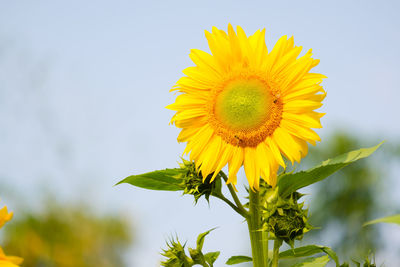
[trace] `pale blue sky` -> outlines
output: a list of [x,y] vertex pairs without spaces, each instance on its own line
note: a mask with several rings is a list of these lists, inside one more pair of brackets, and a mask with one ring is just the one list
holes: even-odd
[[35,203],[37,188],[44,185],[62,199],[87,199],[98,209],[114,210],[136,219],[139,240],[129,259],[132,266],[156,266],[159,259],[158,253],[166,237],[175,232],[191,243],[197,234],[216,226],[221,227],[210,236],[208,250],[223,249],[218,266],[222,266],[228,255],[248,253],[246,240],[247,230],[241,219],[217,201],[212,201],[210,210],[205,203],[193,208],[191,197],[180,197],[179,194],[151,192],[126,186],[112,187],[119,179],[131,174],[174,166],[185,146],[176,142],[178,130],[168,124],[172,112],[163,108],[175,99],[168,91],[182,75],[181,69],[192,65],[188,55],[191,48],[208,50],[204,32],[214,26],[226,29],[228,23],[242,26],[249,35],[259,28],[267,28],[267,46],[271,47],[281,35],[294,35],[296,45],[301,45],[306,50],[313,47],[314,57],[322,60],[315,70],[329,76],[323,83],[328,95],[321,110],[327,114],[322,121],[324,129],[319,132],[323,139],[338,127],[347,128],[360,134],[390,141],[398,139],[400,131],[399,85],[400,1],[240,1],[236,0],[204,1],[0,1],[0,183],[18,192],[24,192],[24,197]]

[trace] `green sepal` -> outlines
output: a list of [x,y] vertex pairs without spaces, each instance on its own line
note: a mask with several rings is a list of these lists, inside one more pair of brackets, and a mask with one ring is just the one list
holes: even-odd
[[183,245],[179,242],[178,238],[174,239],[173,238],[168,242],[167,243],[167,249],[163,250],[162,256],[168,258],[161,262],[161,266],[170,267],[190,267],[194,265],[194,261],[187,256],[186,257],[185,248],[185,244]]
[[[371,256],[373,258],[374,258],[372,254],[370,255],[370,252],[369,255],[366,256],[364,260],[364,263],[362,265],[364,267],[376,267],[376,265],[375,260],[372,260],[375,262],[371,262],[373,261],[368,258]],[[357,261],[353,260],[351,261],[355,264],[356,264],[357,267],[360,267],[361,266],[361,263]],[[345,263],[340,266],[341,267],[349,267],[349,264]],[[348,265],[345,265],[346,264]]]
[[365,226],[378,223],[391,223],[395,224],[400,225],[400,214],[396,214],[398,215],[389,216],[377,219],[364,223],[363,226]]
[[273,197],[271,202],[268,200],[268,196],[274,195],[277,190],[277,188],[266,187],[260,191],[265,200],[263,204],[263,220],[263,230],[269,232],[271,239],[280,239],[286,242],[290,247],[294,248],[294,240],[301,240],[304,234],[313,228],[308,222],[308,209],[303,209],[304,205],[303,203],[298,203],[298,201],[303,195],[297,192],[292,193],[289,197],[283,198],[281,196]]
[[344,167],[360,159],[365,158],[369,156],[373,153],[381,146],[383,142],[373,147],[369,148],[364,148],[346,153],[332,159],[328,159],[317,166],[308,170],[294,173],[284,173],[279,176],[277,186],[279,189],[279,195],[284,198],[288,196],[292,193],[299,189],[307,186],[322,180]]
[[312,258],[308,258],[292,266],[295,267],[322,267],[326,266],[330,259],[326,254],[325,256]]
[[219,251],[215,252],[211,252],[204,255],[202,251],[204,243],[205,237],[212,231],[216,229],[217,228],[213,228],[211,229],[198,235],[196,245],[196,249],[188,248],[190,255],[193,260],[195,264],[199,264],[203,266],[213,266],[213,264],[218,257],[220,253]]
[[124,183],[127,183],[137,187],[153,190],[174,191],[184,190],[181,185],[182,181],[181,175],[182,173],[182,169],[178,168],[171,169],[159,170],[142,174],[129,176],[116,184],[117,185]]
[[324,253],[326,254],[334,260],[336,264],[336,266],[340,266],[338,257],[334,251],[330,248],[325,246],[313,245],[306,245],[308,246],[299,247],[294,249],[290,249],[279,253],[279,258],[284,259],[296,258],[303,257],[311,256],[320,253]]
[[202,250],[204,243],[205,237],[212,231],[216,229],[216,228],[217,227],[213,228],[203,233],[199,234],[198,238],[197,239],[196,245],[197,245],[196,249],[200,251]]
[[199,264],[203,266],[206,266],[206,262],[204,256],[202,252],[197,250],[197,249],[188,248],[189,253],[194,263],[195,264]]
[[252,257],[246,256],[233,256],[229,258],[226,263],[228,265],[233,265],[247,262],[251,262],[252,261]]
[[218,251],[216,252],[210,252],[205,254],[204,257],[207,263],[211,266],[213,266],[214,262],[216,261],[220,254],[220,252]]

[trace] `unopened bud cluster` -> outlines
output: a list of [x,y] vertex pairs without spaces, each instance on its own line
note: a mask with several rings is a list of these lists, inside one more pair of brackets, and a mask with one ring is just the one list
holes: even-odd
[[162,256],[166,257],[167,259],[161,262],[161,266],[170,267],[190,267],[194,266],[213,267],[214,262],[216,261],[220,253],[221,252],[210,252],[205,254],[204,255],[202,251],[205,237],[210,233],[213,229],[199,235],[197,239],[197,244],[196,248],[188,248],[189,253],[190,257],[186,255],[185,250],[185,245],[181,245],[178,239],[174,240],[173,238],[170,242],[167,242],[168,249],[163,250]]
[[301,240],[304,234],[312,228],[308,223],[308,209],[303,209],[304,203],[298,203],[298,201],[303,195],[297,192],[292,193],[289,197],[283,198],[279,196],[277,188],[273,188],[266,186],[262,192],[264,201],[263,206],[264,206],[263,213],[263,223],[265,228],[272,234],[272,238],[276,238],[284,241],[293,247],[294,243],[294,240]]
[[181,175],[182,183],[181,185],[183,189],[183,194],[188,194],[193,195],[196,203],[200,198],[203,194],[208,202],[210,197],[214,193],[218,193],[221,189],[221,183],[219,175],[211,182],[212,173],[205,178],[204,178],[201,173],[196,167],[194,162],[188,161],[184,160],[180,165],[181,171],[182,169]]
[[[371,254],[369,252],[368,256],[366,256],[363,264],[354,260],[352,260],[357,266],[368,267],[376,267],[375,258],[374,260],[373,254],[369,255]],[[339,266],[342,267],[348,267],[350,266],[349,263],[345,262]],[[372,256],[373,259],[371,261],[370,256]]]
[[165,261],[161,262],[161,266],[170,267],[190,267],[194,265],[194,263],[192,259],[186,256],[184,248],[184,247],[185,246],[180,244],[179,240],[173,240],[173,239],[169,242],[167,242],[168,249],[164,250],[162,254],[161,255],[167,258]]

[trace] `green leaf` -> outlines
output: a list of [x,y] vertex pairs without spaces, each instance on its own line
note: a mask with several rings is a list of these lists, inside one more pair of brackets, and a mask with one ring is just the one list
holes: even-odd
[[306,245],[308,246],[299,247],[294,249],[290,249],[279,253],[279,258],[284,259],[303,257],[314,255],[320,253],[325,253],[331,257],[335,262],[337,267],[338,265],[339,267],[339,260],[336,254],[331,248],[323,246],[315,245]]
[[396,214],[398,215],[389,216],[377,219],[364,223],[363,226],[365,226],[378,223],[392,223],[400,225],[400,214]]
[[308,258],[305,260],[301,262],[294,265],[292,266],[295,267],[324,267],[330,260],[328,256],[326,254],[325,256],[314,258]]
[[329,159],[323,162],[319,165],[311,169],[305,171],[301,171],[296,173],[286,173],[280,176],[277,184],[279,191],[280,197],[288,197],[292,193],[299,189],[307,186],[322,180],[344,167],[351,163],[363,158],[370,156],[374,152],[381,146],[383,142],[373,147],[369,148],[364,148],[346,153],[332,159]]
[[234,256],[230,257],[226,263],[228,265],[233,265],[241,263],[250,262],[252,261],[252,258],[247,256]]
[[198,238],[197,239],[197,246],[196,250],[201,251],[203,247],[205,237],[212,231],[216,229],[217,228],[213,228],[203,233],[199,234]]
[[211,265],[212,266],[215,261],[216,261],[220,254],[220,252],[218,251],[216,252],[210,252],[205,254],[204,257],[207,263]]
[[142,188],[153,190],[175,191],[184,190],[180,185],[182,181],[179,177],[181,173],[181,169],[177,168],[173,169],[158,170],[151,172],[138,175],[133,175],[128,177],[124,179],[115,185],[118,185],[122,183],[126,183]]

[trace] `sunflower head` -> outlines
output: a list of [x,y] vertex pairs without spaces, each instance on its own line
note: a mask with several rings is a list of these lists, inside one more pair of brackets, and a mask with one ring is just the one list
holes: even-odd
[[12,219],[13,215],[13,213],[12,212],[8,212],[8,210],[6,206],[5,206],[1,209],[0,210],[0,228],[6,223]]
[[[19,257],[13,256],[7,256],[4,252],[2,248],[0,246],[0,266],[9,267],[18,267],[23,261],[23,259]],[[8,212],[8,210],[6,206],[4,206],[0,211],[0,229],[6,223],[11,220],[13,216],[13,212]]]
[[250,36],[246,35],[242,28],[238,26],[236,32],[230,24],[227,33],[214,27],[211,32],[205,31],[211,53],[193,49],[189,55],[196,66],[187,68],[183,71],[185,76],[178,80],[173,90],[180,92],[175,102],[167,107],[177,112],[170,121],[182,130],[178,137],[178,142],[188,142],[184,153],[188,154],[205,177],[212,173],[211,182],[226,164],[229,168],[229,176],[228,183],[237,183],[237,171],[243,166],[251,189],[259,190],[261,176],[270,186],[275,186],[279,166],[285,167],[284,157],[293,163],[295,161],[299,162],[308,152],[308,143],[314,144],[320,137],[310,128],[321,128],[320,119],[324,114],[313,111],[321,106],[326,93],[320,85],[325,75],[309,72],[319,61],[312,58],[311,50],[299,58],[302,48],[294,45],[293,38],[282,37],[269,53],[265,41],[265,30],[259,31]]

